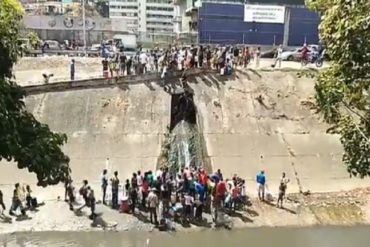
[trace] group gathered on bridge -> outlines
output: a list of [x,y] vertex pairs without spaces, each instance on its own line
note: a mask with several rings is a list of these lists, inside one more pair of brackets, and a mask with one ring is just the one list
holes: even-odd
[[[103,48],[101,51],[102,63],[102,74],[104,78],[116,78],[128,75],[138,75],[155,72],[160,74],[162,78],[173,71],[185,71],[192,68],[204,68],[216,70],[222,75],[230,75],[235,68],[245,69],[253,63],[255,68],[259,67],[262,53],[261,47],[237,46],[197,46],[193,45],[180,47],[170,45],[168,49],[163,49],[155,48],[151,50],[145,50],[141,49],[136,52],[111,52]],[[297,59],[302,62],[302,65],[306,65],[311,62],[318,62],[322,64],[324,52],[323,46],[318,48],[314,47],[310,47],[305,44],[299,50],[297,55],[291,55],[292,59]],[[286,50],[280,45],[273,49],[270,56],[274,59],[271,67],[275,68],[280,68]],[[71,78],[69,79],[74,80],[76,71],[74,59],[72,60],[70,68]]]

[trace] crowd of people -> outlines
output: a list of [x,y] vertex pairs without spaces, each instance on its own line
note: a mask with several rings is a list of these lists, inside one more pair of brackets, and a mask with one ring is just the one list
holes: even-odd
[[[215,47],[198,45],[200,46],[190,45],[192,46],[185,46],[180,48],[176,46],[171,46],[167,49],[161,49],[157,48],[145,51],[141,49],[137,52],[133,54],[127,54],[124,52],[118,52],[110,54],[104,54],[102,62],[102,73],[104,78],[116,78],[128,75],[138,75],[155,72],[160,74],[162,78],[172,71],[183,71],[192,68],[205,68],[217,70],[221,75],[230,75],[234,69],[238,66],[246,69],[253,60],[256,68],[260,66],[261,47],[252,48],[252,47],[223,46]],[[75,77],[75,66],[73,60],[70,68],[72,81]]]
[[123,52],[114,54],[110,57],[106,56],[102,62],[103,66],[103,75],[108,78],[110,71],[110,77],[136,74],[136,75],[153,72],[159,72],[164,76],[167,71],[173,70],[177,70],[181,71],[192,68],[210,68],[219,70],[221,74],[230,75],[235,65],[246,67],[254,58],[256,67],[258,67],[261,53],[260,46],[255,49],[247,47],[242,48],[234,47],[215,47],[211,48],[210,46],[204,47],[202,45],[198,46],[191,45],[186,47],[179,48],[176,46],[171,46],[165,50],[161,50],[157,48],[149,51],[140,50],[134,55],[129,56]]
[[[101,200],[102,204],[106,205],[123,213],[137,215],[143,212],[149,212],[149,219],[151,223],[163,228],[167,230],[168,222],[174,221],[182,223],[199,222],[204,222],[203,213],[207,212],[212,215],[213,221],[216,223],[220,222],[219,218],[219,214],[230,213],[240,210],[244,210],[249,201],[246,191],[246,186],[245,181],[235,174],[232,178],[225,178],[219,168],[216,172],[208,173],[203,167],[195,168],[185,167],[176,174],[171,174],[167,166],[154,171],[138,171],[133,173],[130,179],[121,182],[117,170],[109,179],[107,169],[103,170],[101,177],[101,182],[102,196]],[[73,205],[78,195],[82,196],[85,203],[77,209],[80,210],[86,206],[91,209],[91,216],[92,220],[96,216],[95,211],[96,200],[94,193],[87,180],[84,180],[82,187],[76,191],[70,179],[66,184],[66,199],[70,204],[71,210],[75,210]],[[256,181],[258,185],[258,195],[260,200],[271,200],[271,196],[270,192],[266,192],[266,179],[264,170],[257,174]],[[283,173],[279,187],[277,206],[282,208],[287,186],[289,181]],[[108,186],[111,190],[109,194]]]
[[[72,179],[68,178],[65,184],[65,200],[69,203],[70,211],[79,212],[87,206],[91,211],[90,218],[95,219],[96,215],[95,208],[98,201],[123,213],[137,215],[143,212],[149,212],[149,219],[151,223],[156,225],[161,229],[168,229],[168,223],[174,221],[182,223],[188,223],[195,222],[200,223],[204,222],[203,213],[206,212],[210,214],[216,224],[222,222],[223,217],[218,216],[244,209],[249,205],[249,199],[247,195],[245,180],[235,174],[230,178],[225,178],[219,168],[216,172],[209,173],[202,167],[184,167],[177,174],[172,174],[167,167],[161,167],[156,171],[134,172],[131,177],[122,183],[116,170],[109,179],[108,170],[104,169],[101,176],[101,184],[102,196],[101,200],[97,200],[94,191],[87,180],[82,180],[82,186],[77,190],[74,186]],[[12,203],[9,209],[9,215],[17,217],[23,216],[27,217],[26,210],[32,210],[43,204],[38,203],[37,198],[32,196],[32,191],[29,185],[22,185],[16,183],[13,192]],[[265,172],[261,170],[256,177],[258,188],[258,198],[262,201],[273,201],[272,195],[267,186]],[[276,206],[282,208],[289,180],[283,172],[279,185]],[[2,191],[0,191],[0,217],[4,220],[9,220],[4,213],[6,209]]]

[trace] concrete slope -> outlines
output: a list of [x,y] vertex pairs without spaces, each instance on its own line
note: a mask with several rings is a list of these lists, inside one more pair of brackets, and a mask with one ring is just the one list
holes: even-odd
[[237,74],[226,80],[218,76],[208,75],[197,78],[196,83],[190,84],[196,93],[194,97],[203,126],[204,135],[212,165],[214,169],[220,168],[228,178],[235,173],[247,178],[249,190],[256,191],[255,176],[258,171],[262,169],[266,171],[269,187],[276,192],[281,174],[284,170],[292,181],[290,185],[289,192],[302,190],[323,191],[346,189],[369,184],[368,180],[350,179],[345,167],[341,161],[342,149],[338,136],[325,134],[327,126],[321,122],[305,103],[313,94],[314,80],[306,78],[298,78],[297,72],[267,71],[249,71]]
[[[345,167],[341,162],[342,148],[337,136],[326,134],[326,127],[309,108],[306,103],[313,94],[314,80],[306,78],[298,78],[296,71],[255,71],[249,70],[243,73],[239,72],[230,77],[222,77],[211,74],[189,77],[190,85],[194,90],[194,97],[198,112],[198,121],[203,132],[207,151],[213,168],[221,168],[227,178],[237,173],[248,180],[248,190],[255,191],[255,175],[261,168],[267,172],[268,185],[276,192],[281,174],[284,170],[292,181],[289,187],[289,192],[296,192],[301,190],[322,191],[335,191],[370,185],[369,180],[350,179]],[[138,169],[154,169],[160,150],[164,132],[170,121],[170,96],[153,83],[153,91],[143,84],[129,85],[125,91],[118,88],[88,89],[32,95],[27,97],[27,108],[42,122],[49,124],[52,130],[66,133],[70,139],[64,150],[71,158],[74,179],[79,181],[85,178],[98,182],[101,171],[106,165],[105,159],[110,157],[109,172],[119,170],[121,180],[129,177],[132,172]],[[35,176],[24,170],[19,170],[13,165],[2,165],[0,175],[0,184],[8,184],[17,181],[32,183]]]
[[[66,133],[69,139],[64,151],[70,156],[73,178],[78,182],[85,178],[91,181],[98,181],[102,169],[106,167],[106,158],[110,158],[109,167],[110,175],[117,169],[122,180],[127,178],[135,171],[139,169],[154,169],[159,155],[164,131],[170,120],[170,96],[155,86],[153,91],[143,85],[133,85],[125,91],[118,88],[110,89],[91,89],[58,93],[50,93],[31,96],[27,97],[26,102],[28,110],[34,114],[38,120],[49,125],[52,130]],[[18,170],[14,165],[3,165],[0,174],[1,183],[13,183],[13,181],[34,182],[34,175],[24,170]],[[18,174],[16,181],[9,175]]]

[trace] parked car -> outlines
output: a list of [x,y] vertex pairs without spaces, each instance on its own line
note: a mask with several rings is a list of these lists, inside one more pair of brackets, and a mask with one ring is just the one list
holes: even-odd
[[300,53],[301,48],[298,48],[294,49],[288,50],[282,53],[281,56],[282,60],[285,61],[300,61],[301,57],[301,51]]
[[[261,57],[262,58],[274,58],[276,54],[276,49],[278,48],[276,48],[262,52]],[[288,51],[288,49],[287,48],[283,48],[283,52]]]
[[93,44],[90,48],[91,51],[100,51],[101,47],[101,44]]
[[43,43],[43,45],[46,44],[46,49],[55,50],[61,50],[62,48],[62,47],[58,41],[54,40],[45,40]]
[[[300,47],[298,48],[292,49],[285,51],[283,51],[282,56],[282,60],[287,61],[301,61],[301,55],[302,57],[301,50],[304,47]],[[318,52],[318,45],[311,44],[307,46],[309,50],[309,56],[311,52]]]

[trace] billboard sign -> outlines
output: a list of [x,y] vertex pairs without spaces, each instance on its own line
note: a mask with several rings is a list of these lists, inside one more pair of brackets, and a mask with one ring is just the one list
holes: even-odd
[[246,22],[267,23],[284,23],[285,15],[285,6],[269,5],[255,5],[247,4],[245,5],[244,16],[244,21]]

